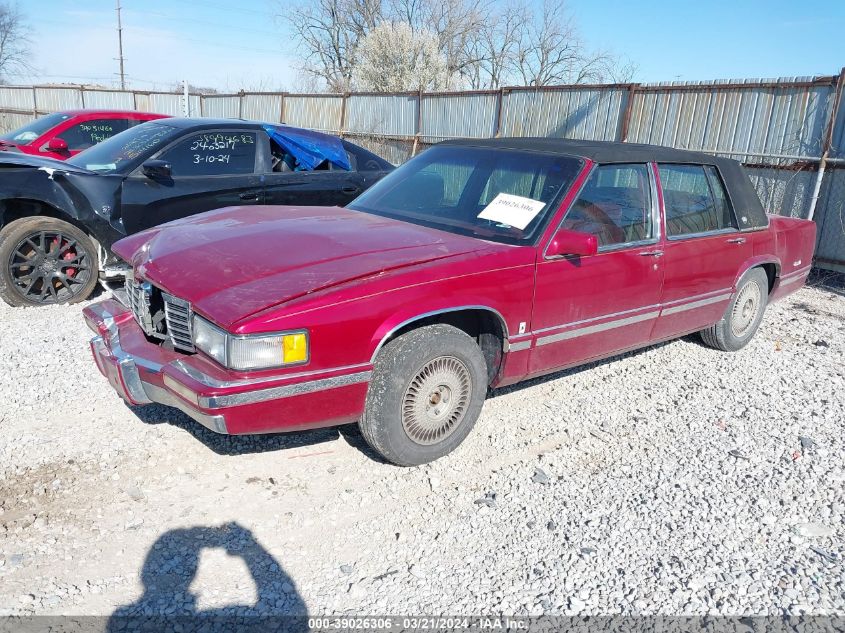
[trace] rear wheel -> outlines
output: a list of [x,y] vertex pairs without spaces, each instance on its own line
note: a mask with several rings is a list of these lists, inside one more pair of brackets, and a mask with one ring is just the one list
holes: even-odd
[[93,292],[98,280],[98,267],[96,251],[91,241],[84,232],[69,223],[53,218],[39,216],[14,220],[0,231],[0,298],[14,307],[72,303],[84,300]]
[[769,287],[767,274],[761,268],[754,268],[747,272],[739,282],[736,292],[723,317],[714,325],[700,332],[701,338],[708,346],[725,351],[737,351],[746,345],[753,337],[760,325],[767,305]]
[[365,413],[360,423],[362,434],[371,447],[390,462],[405,466],[417,465],[432,461],[451,452],[466,438],[479,416],[487,391],[487,368],[480,346],[463,331],[448,325],[437,324],[413,330],[388,343],[377,357],[367,396]]

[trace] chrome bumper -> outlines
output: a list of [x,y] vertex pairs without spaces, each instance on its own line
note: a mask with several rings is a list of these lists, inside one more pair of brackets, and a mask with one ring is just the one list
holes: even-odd
[[[117,390],[130,404],[141,405],[156,403],[176,408],[215,433],[228,434],[224,416],[204,413],[193,408],[161,387],[142,380],[138,368],[139,364],[152,371],[161,371],[162,365],[135,355],[126,354],[119,345],[119,334],[115,331],[108,346],[102,336],[95,336],[91,341],[92,353],[101,372],[108,377]],[[116,372],[115,380],[112,380],[111,372]]]
[[[247,378],[215,378],[200,371],[184,358],[175,355],[161,354],[159,348],[150,344],[149,358],[144,352],[146,341],[140,344],[134,340],[142,331],[128,310],[111,299],[88,307],[83,311],[87,324],[97,335],[90,342],[91,350],[98,368],[114,388],[129,404],[142,405],[155,403],[176,408],[215,433],[228,434],[244,420],[243,406],[284,400],[310,394],[320,397],[322,392],[369,382],[373,366],[366,364],[300,372],[293,374]],[[123,349],[121,338],[122,332],[133,351]]]

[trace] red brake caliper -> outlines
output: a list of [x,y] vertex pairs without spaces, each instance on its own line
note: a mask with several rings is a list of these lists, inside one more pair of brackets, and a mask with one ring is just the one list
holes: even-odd
[[[50,248],[56,248],[58,252],[69,243],[65,239],[64,243],[60,243],[58,238],[54,238]],[[69,249],[64,253],[62,255],[62,259],[66,261],[73,260],[76,256],[74,249]],[[72,268],[67,268],[66,273],[67,277],[74,277],[78,269],[70,267]]]

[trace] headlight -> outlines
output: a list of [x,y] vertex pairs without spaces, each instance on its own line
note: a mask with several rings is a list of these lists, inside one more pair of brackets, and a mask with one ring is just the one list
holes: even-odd
[[195,314],[193,320],[193,333],[195,346],[226,367],[237,370],[252,370],[265,369],[303,363],[308,360],[309,349],[307,332],[302,331],[242,336],[231,335]]
[[198,316],[194,315],[193,320],[193,331],[194,345],[199,349],[203,351],[225,367],[227,364],[227,333]]

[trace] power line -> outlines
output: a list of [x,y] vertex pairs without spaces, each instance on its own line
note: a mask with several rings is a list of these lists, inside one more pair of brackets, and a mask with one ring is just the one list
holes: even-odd
[[[240,26],[204,20],[190,19],[191,24],[202,24],[228,30],[234,29],[252,33],[264,34],[277,37],[283,36],[278,32],[257,29],[250,27]],[[173,20],[179,20],[175,15],[156,12],[151,12],[132,9],[124,9],[125,12],[141,15],[145,17],[158,17]]]
[[231,5],[220,4],[213,2],[208,2],[204,0],[169,0],[172,2],[179,2],[188,4],[194,7],[198,5],[230,12],[234,10],[238,13],[250,13],[267,17],[268,12],[254,9],[248,9],[239,7],[235,8]]
[[[226,44],[225,49],[220,48],[215,49],[222,53],[229,49],[237,49],[251,52],[255,52],[276,55],[283,55],[282,49],[275,50]],[[161,34],[145,32],[142,35],[155,39],[165,39],[169,41],[173,41],[173,36],[166,34]],[[213,44],[206,40],[178,36],[178,41],[183,42],[192,42],[207,45]],[[130,31],[135,27],[127,27],[125,30]]]

